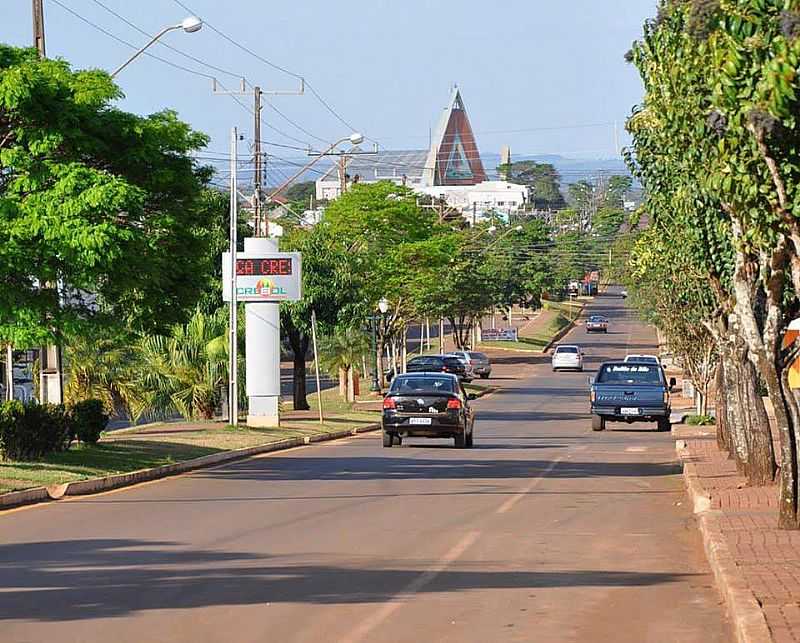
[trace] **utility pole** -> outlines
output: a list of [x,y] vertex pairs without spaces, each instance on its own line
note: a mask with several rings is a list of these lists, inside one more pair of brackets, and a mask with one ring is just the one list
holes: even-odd
[[[262,93],[260,87],[256,86],[254,89],[254,196],[253,200],[255,236],[261,236],[262,205],[261,200],[262,178],[261,130],[261,97]],[[264,227],[264,236],[269,237],[268,223],[265,216]]]
[[[263,91],[258,85],[253,88],[254,107],[253,111],[254,119],[254,127],[253,131],[254,141],[254,195],[252,200],[253,208],[254,237],[269,237],[269,222],[265,210],[269,203],[264,203],[262,199],[263,156],[261,150],[262,142],[261,137],[262,113],[262,96],[293,95],[291,96],[304,95],[304,79],[301,79],[301,88],[297,91]],[[215,95],[232,95],[237,96],[250,94],[246,87],[246,82],[243,77],[238,91],[218,91],[216,78],[212,82],[212,90]]]
[[236,127],[231,129],[230,152],[230,224],[229,247],[231,266],[231,291],[229,313],[229,379],[228,400],[229,422],[233,427],[238,426],[238,357],[237,353],[238,341],[237,316],[238,312],[236,284],[238,235],[237,225],[238,221],[237,151],[238,135]]
[[42,59],[46,57],[44,20],[43,0],[32,0],[33,35],[33,45],[37,48],[39,55]]
[[346,192],[347,188],[347,180],[346,176],[347,164],[347,157],[363,155],[374,155],[378,154],[377,144],[373,151],[347,151],[341,150],[334,153],[333,148],[338,144],[335,144],[325,152],[309,152],[308,155],[317,157],[330,156],[334,156],[338,157],[337,167],[339,175],[339,186],[340,196]]
[[[39,351],[39,363],[40,373],[39,380],[40,390],[39,394],[40,402],[47,403],[61,404],[63,400],[63,380],[61,346],[59,342],[58,344],[42,346]],[[40,59],[46,58],[43,0],[32,0],[33,45],[37,48]],[[58,291],[58,279],[55,284],[51,283],[45,284],[46,287],[55,287]]]

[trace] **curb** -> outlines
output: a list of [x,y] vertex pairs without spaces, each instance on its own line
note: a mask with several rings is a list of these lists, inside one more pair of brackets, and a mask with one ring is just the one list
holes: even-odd
[[171,476],[254,456],[322,442],[336,440],[380,429],[380,424],[372,424],[352,429],[295,438],[289,438],[275,442],[203,456],[178,463],[130,472],[45,487],[38,487],[0,495],[0,511],[17,507],[51,501],[56,501],[66,496],[90,495]]
[[732,621],[737,643],[768,643],[773,639],[760,605],[747,584],[729,549],[725,538],[719,526],[721,511],[711,510],[711,498],[701,484],[694,464],[690,460],[685,441],[679,439],[676,443],[676,450],[683,465],[683,477],[703,541],[704,549],[718,587],[724,599],[729,617]]
[[585,307],[584,305],[574,320],[573,320],[555,335],[551,339],[544,347],[542,350],[542,354],[547,354],[554,344],[558,342],[570,332],[574,329],[577,323],[582,317]]

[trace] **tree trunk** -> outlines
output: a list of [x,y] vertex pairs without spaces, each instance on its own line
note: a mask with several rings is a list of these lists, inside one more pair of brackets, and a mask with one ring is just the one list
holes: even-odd
[[347,395],[347,371],[344,367],[339,367],[338,371],[338,375],[339,395],[346,399]]
[[748,441],[745,471],[749,484],[753,486],[764,486],[773,483],[776,470],[775,457],[769,421],[763,401],[759,393],[757,375],[754,364],[744,355],[740,364],[741,400],[745,422],[745,434]]
[[731,348],[727,346],[723,358],[725,363],[724,372],[725,379],[724,384],[724,390],[727,397],[726,409],[730,440],[730,453],[736,464],[737,470],[744,475],[747,459],[747,442],[742,414],[743,410],[743,403],[739,378],[740,372]]
[[309,410],[310,406],[307,401],[306,372],[306,356],[309,344],[309,337],[305,334],[293,329],[288,332],[288,336],[293,353],[293,408],[296,410]]
[[352,365],[346,369],[346,380],[347,384],[346,389],[347,396],[346,397],[347,401],[351,403],[355,402],[355,395],[354,368]]
[[720,449],[732,456],[732,447],[728,417],[727,399],[728,399],[725,383],[726,381],[724,373],[724,360],[721,359],[718,364],[715,378],[716,398],[716,432],[717,444]]

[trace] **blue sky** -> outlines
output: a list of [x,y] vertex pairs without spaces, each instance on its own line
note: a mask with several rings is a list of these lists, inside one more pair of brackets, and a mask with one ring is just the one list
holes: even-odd
[[[587,158],[608,158],[614,154],[614,120],[621,124],[642,95],[637,72],[622,59],[645,19],[655,15],[656,0],[507,0],[495,3],[473,0],[348,0],[344,1],[179,0],[224,33],[269,60],[305,78],[345,121],[389,149],[423,148],[453,83],[459,84],[482,153],[494,153],[507,143],[515,155],[548,153]],[[211,150],[225,151],[230,127],[237,124],[247,138],[252,136],[252,117],[229,97],[212,95],[211,81],[143,56],[117,77],[126,96],[121,107],[141,114],[172,107],[194,126],[212,135]],[[92,28],[51,0],[44,0],[48,56],[68,58],[76,67],[115,68],[133,50]],[[169,33],[164,42],[266,89],[295,90],[300,81],[257,60],[206,27],[196,34]],[[304,95],[272,98],[280,111],[312,135],[331,142],[351,131],[308,92]],[[150,34],[188,14],[175,0],[101,0],[105,5]],[[31,37],[30,0],[3,0],[0,12],[0,42],[29,45]],[[78,14],[131,43],[141,45],[147,38],[91,0],[58,0]],[[263,129],[262,139],[287,145],[321,144],[268,108],[264,119],[282,132]],[[233,77],[205,67],[158,45],[149,51],[187,67],[216,76],[228,87],[238,84]],[[296,158],[301,152],[272,147],[273,152]],[[240,98],[249,106],[253,98]]]

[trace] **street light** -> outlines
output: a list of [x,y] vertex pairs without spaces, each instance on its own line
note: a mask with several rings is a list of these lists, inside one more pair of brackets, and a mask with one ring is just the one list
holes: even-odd
[[[374,314],[370,317],[372,336],[372,358],[373,362],[371,392],[380,392],[381,388],[380,385],[378,369],[377,342],[377,329],[378,317]],[[382,297],[378,303],[378,309],[382,319],[388,311],[390,305],[386,297]]]
[[333,150],[337,146],[344,142],[349,141],[353,146],[361,144],[364,140],[363,134],[355,132],[348,136],[340,139],[334,143],[323,152],[318,155],[310,162],[304,166],[274,190],[266,199],[266,203],[269,203],[296,179],[306,172],[310,168]]
[[202,28],[203,24],[202,20],[196,16],[192,15],[187,17],[179,24],[165,27],[159,32],[146,44],[134,53],[130,58],[111,73],[111,78],[115,78],[121,71],[142,54],[147,49],[157,41],[165,34],[171,31],[182,29],[187,33],[194,33],[198,31]]

